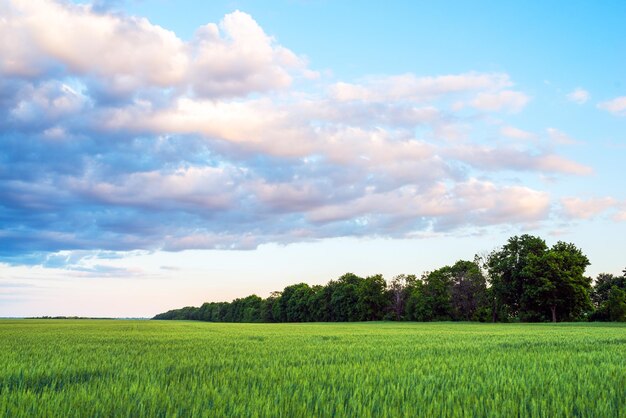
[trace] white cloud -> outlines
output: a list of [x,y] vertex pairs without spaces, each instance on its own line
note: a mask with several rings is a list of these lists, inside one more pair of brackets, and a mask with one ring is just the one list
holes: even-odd
[[[251,91],[263,91],[288,87],[292,80],[290,69],[305,69],[305,62],[289,50],[275,43],[249,15],[239,11],[235,11],[224,18],[220,25],[208,24],[197,30],[192,46],[193,52],[193,59],[191,71],[192,85],[195,92],[202,96],[209,97],[244,95]],[[222,28],[223,36],[219,33]]]
[[472,106],[478,109],[486,111],[506,111],[514,113],[521,111],[531,99],[526,94],[516,91],[504,90],[506,91],[492,92],[487,92],[479,93],[471,103]]
[[502,147],[496,148],[477,145],[461,145],[449,149],[444,152],[444,155],[450,158],[467,163],[477,169],[498,171],[503,170],[536,171],[544,173],[557,173],[579,175],[588,175],[593,172],[592,168],[567,159],[555,154],[537,153],[532,151],[508,147]]
[[571,92],[566,96],[568,100],[574,103],[578,104],[582,104],[586,103],[589,99],[590,95],[588,91],[584,89],[579,87],[580,88],[577,88]]
[[[530,99],[525,93],[514,91],[507,73],[468,73],[422,77],[411,74],[371,77],[324,86],[323,80],[307,93],[293,90],[293,79],[310,76],[304,60],[275,42],[247,13],[235,12],[199,28],[189,43],[144,19],[100,12],[87,6],[41,0],[15,1],[3,4],[0,36],[17,42],[0,44],[0,135],[10,167],[0,180],[4,206],[22,215],[20,224],[0,219],[0,247],[15,248],[15,252],[104,248],[123,251],[128,249],[251,248],[264,242],[288,242],[338,236],[413,236],[433,229],[450,230],[458,227],[537,223],[550,215],[550,195],[510,179],[511,171],[523,172],[523,178],[548,174],[583,175],[593,172],[591,168],[540,148],[532,133],[509,125],[506,113],[521,111]],[[499,135],[524,140],[497,146],[487,141]],[[569,137],[550,127],[552,139],[563,142]],[[496,117],[483,112],[505,112]]]
[[233,168],[229,170],[213,167],[191,167],[185,169],[181,168],[169,173],[154,171],[134,173],[118,178],[117,182],[92,180],[87,178],[69,180],[67,187],[79,194],[104,203],[122,206],[137,206],[146,208],[165,209],[172,206],[178,209],[189,209],[193,211],[220,210],[228,209],[233,206],[236,192],[237,172]]
[[532,139],[536,136],[533,133],[526,131],[510,126],[503,126],[500,130],[500,134],[507,137],[515,139],[519,139],[524,140]]
[[174,33],[151,23],[147,19],[97,12],[89,6],[55,2],[51,0],[11,0],[4,7],[4,17],[0,22],[0,38],[13,40],[0,44],[0,72],[11,76],[26,77],[41,77],[61,69],[72,75],[95,77],[108,94],[129,95],[142,88],[151,87],[185,89],[190,86],[196,94],[204,97],[244,96],[251,92],[266,91],[290,86],[293,70],[305,76],[311,75],[304,60],[269,37],[249,15],[239,11],[226,15],[219,25],[211,23],[199,28],[192,42],[184,42]]
[[570,145],[577,144],[580,142],[565,133],[555,128],[547,128],[546,131],[551,140],[555,143],[561,145]]
[[498,90],[512,85],[508,75],[499,73],[490,74],[472,73],[448,75],[433,77],[418,77],[413,74],[406,74],[394,76],[369,78],[358,84],[341,82],[331,86],[331,97],[339,101],[360,101],[379,102],[408,100],[417,102],[435,99],[443,95],[486,90]]
[[601,109],[607,111],[612,114],[616,116],[626,116],[626,96],[622,96],[611,100],[599,103],[597,106]]
[[615,206],[617,202],[614,198],[609,197],[601,198],[594,198],[585,200],[577,197],[570,197],[561,199],[561,204],[564,212],[568,217],[578,219],[589,219]]
[[21,122],[32,123],[39,123],[42,119],[51,120],[56,120],[76,114],[84,110],[84,107],[88,105],[89,99],[85,96],[68,85],[62,82],[54,80],[45,82],[37,86],[30,84],[26,84],[18,93],[18,100],[10,111],[10,116],[15,119]]

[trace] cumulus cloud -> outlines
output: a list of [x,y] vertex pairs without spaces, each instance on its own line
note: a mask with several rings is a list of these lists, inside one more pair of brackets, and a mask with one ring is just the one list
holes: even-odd
[[472,106],[478,109],[486,111],[497,111],[518,112],[522,110],[531,99],[525,94],[521,92],[508,90],[496,92],[483,92],[478,94],[471,103]]
[[435,230],[540,222],[550,216],[550,193],[507,180],[512,171],[528,176],[591,174],[592,168],[541,148],[532,140],[500,146],[484,138],[503,136],[516,139],[533,139],[533,134],[502,121],[492,125],[488,119],[522,111],[529,99],[524,92],[511,90],[515,85],[507,74],[474,72],[429,76],[410,74],[367,77],[344,81],[316,80],[323,88],[295,90],[293,80],[312,76],[304,59],[279,44],[248,15],[237,11],[199,28],[189,42],[145,19],[112,13],[106,8],[42,0],[12,1],[1,4],[0,37],[15,40],[0,45],[0,259],[97,271],[100,266],[87,255],[92,251],[179,250],[205,248],[249,249],[268,242],[286,243],[342,236],[409,237]]
[[572,102],[580,105],[585,103],[589,100],[590,96],[590,95],[588,91],[580,87],[575,89],[571,92],[566,95],[567,99]]
[[587,175],[593,172],[592,168],[567,159],[558,155],[503,147],[498,148],[481,146],[460,146],[452,149],[447,152],[449,156],[483,170],[505,170],[536,171],[548,173],[558,173],[578,175]]
[[441,96],[456,93],[461,93],[486,90],[491,91],[496,91],[512,85],[508,75],[499,73],[490,74],[468,73],[466,74],[437,76],[433,77],[418,77],[413,74],[407,74],[385,77],[373,77],[365,80],[361,83],[352,83],[340,82],[330,87],[331,96],[340,101],[361,101],[380,102],[410,100],[408,101],[418,101],[432,100]]
[[622,96],[606,101],[602,102],[598,104],[598,108],[606,111],[616,116],[626,116],[626,96]]
[[608,197],[603,198],[583,199],[576,197],[569,197],[561,199],[561,204],[566,215],[571,218],[578,219],[589,219],[615,206],[617,202],[614,198]]
[[555,128],[547,128],[546,131],[549,137],[555,144],[562,145],[572,145],[580,142],[565,133]]
[[250,15],[237,11],[228,15],[218,24],[210,23],[198,29],[193,40],[186,42],[177,37],[175,33],[153,24],[144,18],[124,16],[87,5],[76,5],[45,0],[12,0],[3,6],[3,18],[0,22],[0,37],[14,40],[0,45],[0,71],[7,76],[36,78],[51,74],[71,74],[94,78],[92,87],[112,96],[125,96],[135,94],[138,89],[153,87],[160,88],[192,89],[195,94],[204,97],[244,96],[250,93],[283,88],[291,84],[293,70],[309,75],[304,59],[278,44],[262,30]]
[[516,139],[526,140],[534,138],[535,135],[533,133],[511,126],[503,126],[500,130],[500,134],[506,137]]

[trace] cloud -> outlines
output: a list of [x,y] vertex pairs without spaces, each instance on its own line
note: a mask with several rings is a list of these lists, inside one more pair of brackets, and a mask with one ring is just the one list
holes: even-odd
[[509,138],[525,140],[531,139],[535,137],[533,133],[526,131],[510,126],[503,126],[500,130],[500,134]]
[[593,169],[538,147],[535,141],[521,141],[501,146],[484,138],[533,139],[532,133],[508,124],[509,113],[522,111],[529,99],[525,93],[511,90],[515,84],[507,74],[474,72],[427,76],[411,74],[367,76],[357,80],[307,80],[312,74],[303,58],[277,43],[249,15],[237,11],[199,28],[191,40],[183,41],[173,33],[142,18],[111,13],[109,8],[40,0],[3,2],[0,36],[17,41],[0,45],[0,259],[16,263],[75,269],[75,274],[123,276],[133,272],[105,269],[96,259],[135,250],[250,249],[264,243],[287,243],[343,236],[411,237],[441,230],[509,224],[522,225],[539,222],[551,216],[551,194],[509,179],[512,170],[537,179],[547,175],[588,175]]
[[567,99],[572,102],[580,105],[585,103],[589,100],[590,96],[590,95],[588,91],[580,87],[575,89],[571,92],[566,95]]
[[505,111],[514,113],[519,112],[523,109],[530,100],[530,98],[524,93],[516,91],[505,90],[493,93],[487,92],[479,93],[471,103],[472,106],[483,111]]
[[0,45],[0,73],[10,77],[40,78],[50,74],[69,74],[93,78],[88,81],[92,88],[110,97],[132,96],[142,89],[155,88],[191,89],[197,95],[203,97],[245,96],[250,93],[284,88],[291,84],[293,71],[308,76],[305,60],[277,43],[260,28],[250,15],[239,11],[226,15],[219,24],[211,23],[199,28],[191,41],[185,43],[172,32],[151,23],[146,19],[111,13],[105,8],[42,0],[25,1],[13,0],[3,7],[3,19],[0,25],[0,37],[14,40]]
[[598,104],[597,107],[610,113],[616,116],[626,116],[626,96],[621,96],[623,97],[618,97]]
[[571,218],[578,219],[590,219],[609,209],[614,207],[617,203],[615,199],[610,197],[589,199],[585,200],[577,197],[570,197],[561,199],[561,204],[566,215]]
[[551,140],[556,144],[561,145],[569,145],[578,144],[579,142],[563,132],[555,128],[547,128],[546,131]]
[[418,102],[437,98],[443,95],[456,94],[484,90],[498,90],[512,85],[508,75],[499,73],[488,74],[472,73],[455,75],[448,75],[432,77],[418,77],[413,74],[407,74],[385,77],[374,77],[364,80],[360,84],[341,82],[337,83],[331,87],[330,91],[333,98],[341,102],[348,101],[388,102],[408,100]]
[[504,170],[537,171],[547,173],[557,173],[579,175],[588,175],[593,172],[592,168],[567,159],[563,157],[553,154],[539,153],[533,151],[502,147],[498,148],[473,145],[475,146],[459,146],[448,151],[446,155],[482,170]]

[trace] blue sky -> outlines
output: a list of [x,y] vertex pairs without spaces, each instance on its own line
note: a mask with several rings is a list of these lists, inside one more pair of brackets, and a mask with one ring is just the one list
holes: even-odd
[[379,3],[315,1],[153,1],[73,2],[8,0],[0,5],[0,36],[8,40],[0,48],[0,316],[48,315],[149,316],[170,308],[269,292],[297,282],[324,283],[349,270],[361,275],[419,273],[493,250],[513,235],[527,233],[543,236],[549,244],[562,240],[575,243],[590,257],[589,275],[626,268],[626,196],[623,185],[626,150],[626,5],[622,2],[412,2]]

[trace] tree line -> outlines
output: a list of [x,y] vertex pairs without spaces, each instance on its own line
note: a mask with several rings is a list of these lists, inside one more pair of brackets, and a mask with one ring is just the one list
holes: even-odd
[[208,302],[199,307],[185,307],[156,315],[153,319],[184,320],[196,320],[218,322],[338,322],[385,320],[408,321],[460,321],[503,322],[522,321],[526,322],[559,321],[626,321],[626,268],[621,276],[603,273],[594,280],[584,274],[590,260],[574,244],[559,242],[549,248],[541,237],[524,235],[511,237],[505,245],[485,256],[475,256],[473,261],[463,260],[422,275],[399,275],[386,282],[382,275],[363,277],[347,273],[323,286],[300,283],[288,286],[264,299],[256,295],[236,299],[231,302]]

